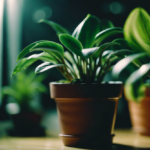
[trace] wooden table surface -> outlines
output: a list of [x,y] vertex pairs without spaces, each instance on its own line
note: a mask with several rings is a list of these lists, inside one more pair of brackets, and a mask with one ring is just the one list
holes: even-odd
[[[58,137],[39,137],[41,138],[35,137],[31,138],[13,137],[1,137],[0,140],[0,150],[74,150],[78,149],[81,150],[83,149],[76,148],[72,148],[64,146],[63,145],[61,141]],[[137,134],[130,130],[115,130],[115,134],[114,141],[113,140],[114,145],[112,146],[112,150],[130,150],[134,149],[138,150],[142,150],[146,149],[150,150],[150,137],[146,136],[141,136]]]

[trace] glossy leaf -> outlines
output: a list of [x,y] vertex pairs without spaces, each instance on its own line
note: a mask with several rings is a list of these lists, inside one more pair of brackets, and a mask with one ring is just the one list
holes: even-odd
[[102,57],[106,57],[111,53],[115,51],[112,50],[107,50],[103,52]]
[[100,56],[98,55],[101,55],[106,49],[107,48],[112,45],[118,45],[118,43],[114,42],[110,42],[108,43],[102,44],[96,52],[94,53],[93,58],[96,59]]
[[79,56],[82,56],[82,53],[81,52],[83,48],[81,43],[80,42],[80,41],[73,37],[67,34],[61,34],[59,37],[60,40],[63,45],[69,50]]
[[79,40],[82,43],[83,47],[84,48],[89,48],[93,47],[96,34],[99,32],[100,32],[100,20],[96,17],[92,15],[88,14],[84,20],[79,24],[73,33],[72,36]]
[[52,29],[56,32],[58,36],[61,34],[67,33],[65,34],[70,34],[69,31],[60,25],[52,21],[47,20],[43,19],[42,19],[38,22],[41,23],[45,23],[52,27]]
[[109,62],[108,61],[111,63],[115,62],[116,60],[120,60],[124,58],[129,55],[133,54],[134,53],[130,50],[123,49],[121,50],[115,51],[108,54],[106,58],[105,56],[105,62]]
[[67,51],[64,53],[65,58],[70,62],[72,66],[74,71],[79,78],[79,71],[77,67],[76,63],[73,58],[71,54]]
[[143,77],[145,77],[150,70],[150,64],[145,64],[136,71],[131,74],[127,80],[125,84],[125,91],[127,99],[130,100],[137,102],[140,102],[145,96],[145,86],[143,82]]
[[22,50],[20,54],[19,55],[17,60],[21,59],[22,58],[27,54],[30,52],[35,51],[40,51],[38,50],[43,51],[44,51],[50,54],[52,54],[59,58],[59,59],[63,59],[64,54],[64,50],[62,46],[59,44],[54,42],[48,41],[38,41],[36,42],[35,42],[31,44]]
[[100,52],[100,47],[94,47],[92,48],[83,49],[82,51],[82,54],[84,58],[88,58],[92,56],[93,54],[99,50]]
[[57,64],[55,65],[51,63],[47,62],[43,63],[40,65],[35,69],[35,73],[40,73],[48,70],[56,67],[65,66],[62,64]]
[[25,47],[20,53],[17,59],[17,61],[24,57],[26,55],[30,52],[29,50],[37,44],[44,41],[45,40],[39,40],[41,41],[37,41]]
[[144,9],[140,8],[136,8],[131,12],[126,21],[124,27],[125,32],[124,33],[125,37],[129,42],[129,43],[132,48],[133,49],[137,51],[144,52],[144,51],[150,53],[150,27],[149,29],[150,23],[150,19],[149,15]]
[[53,58],[55,57],[53,57],[49,54],[45,52],[38,54],[34,54],[26,58],[29,60],[30,59],[37,59],[42,61],[51,62],[55,64],[57,64],[58,63],[56,59]]
[[118,27],[112,27],[114,28],[110,28],[102,31],[95,36],[95,41],[96,45],[99,45],[103,40],[112,35],[118,34],[119,33],[123,33],[123,29]]
[[115,55],[119,57],[119,58],[123,58],[129,55],[133,54],[134,53],[130,50],[124,49],[120,49],[122,50],[115,51],[111,53],[107,56],[107,59],[109,59],[113,56]]
[[65,51],[64,54],[65,58],[70,62],[73,64],[74,63],[75,63],[73,58],[71,54],[67,51]]
[[14,75],[24,70],[34,63],[35,61],[36,63],[37,59],[30,59],[24,58],[20,60],[16,65],[14,70],[13,71],[12,75]]
[[[128,43],[128,41],[122,38],[118,38],[118,39],[113,40],[113,42],[116,42],[120,44],[121,45],[115,45],[113,46],[113,50],[126,49],[131,49],[131,48]],[[133,49],[132,51],[134,51]]]
[[59,63],[51,56],[47,53],[43,52],[45,53],[35,54],[34,54],[26,58],[21,59],[17,64],[14,70],[12,75],[14,75],[26,69],[31,65],[38,60],[51,62],[55,64]]
[[143,58],[145,58],[147,55],[147,53],[141,53],[139,54],[134,54],[127,57],[118,62],[114,67],[112,71],[112,74],[115,79],[119,79],[118,78],[123,70],[131,63],[136,60]]

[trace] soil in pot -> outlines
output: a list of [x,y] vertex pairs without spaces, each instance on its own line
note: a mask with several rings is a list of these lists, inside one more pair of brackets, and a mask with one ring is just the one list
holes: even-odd
[[[110,146],[114,135],[113,132],[116,114],[118,102],[118,100],[121,95],[122,88],[122,84],[114,84],[109,85],[103,84],[78,84],[74,85],[66,84],[55,84],[51,83],[50,85],[51,93],[51,97],[55,99],[57,105],[57,109],[58,113],[61,132],[60,136],[65,146],[79,147],[90,148],[95,148],[103,146]],[[108,90],[112,87],[113,89]]]

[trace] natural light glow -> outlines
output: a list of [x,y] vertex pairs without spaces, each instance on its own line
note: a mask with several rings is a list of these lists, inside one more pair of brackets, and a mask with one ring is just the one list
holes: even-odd
[[145,71],[146,73],[148,69],[149,71],[149,66],[147,65],[143,65],[139,70],[139,71],[141,74],[145,74]]
[[41,19],[49,19],[52,15],[52,9],[49,7],[44,7],[41,9],[39,9],[34,12],[33,16],[33,20],[36,22],[37,22]]
[[6,105],[6,111],[10,114],[18,114],[20,112],[20,108],[18,104],[16,103],[10,103]]
[[[3,51],[3,46],[2,48],[3,44],[3,12],[4,4],[4,0],[0,0],[0,90],[2,87],[2,71],[3,73],[2,68],[3,58],[2,60],[3,56],[2,58],[3,53],[2,49]],[[0,99],[0,106],[1,104],[1,97]],[[0,98],[1,96],[1,91],[0,93]]]
[[110,5],[110,9],[112,13],[116,14],[120,14],[122,11],[122,5],[118,2],[112,2]]

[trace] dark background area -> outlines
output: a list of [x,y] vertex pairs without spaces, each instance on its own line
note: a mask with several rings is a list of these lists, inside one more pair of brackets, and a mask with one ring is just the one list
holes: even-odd
[[[49,26],[45,24],[41,24],[37,23],[38,19],[45,18],[53,21],[58,23],[68,29],[72,33],[74,29],[86,16],[89,13],[96,16],[101,19],[106,19],[111,20],[116,27],[123,27],[125,21],[127,17],[132,10],[137,7],[142,7],[150,13],[150,9],[149,7],[150,2],[147,0],[120,0],[116,1],[112,0],[24,0],[23,9],[23,13],[22,24],[23,28],[22,33],[22,48],[23,48],[33,42],[40,40],[48,40],[58,42],[58,38],[54,31]],[[119,104],[116,123],[116,127],[130,127],[130,120],[128,112],[127,102],[124,97],[120,100]],[[55,69],[48,71],[45,73],[49,75],[44,82],[48,89],[48,83],[52,81],[56,81],[62,78],[61,74]],[[48,109],[55,108],[55,104],[54,100],[50,99],[48,94],[42,96],[42,104],[45,110]],[[0,120],[8,119],[7,113],[6,113],[4,108],[6,102],[4,100],[0,109]],[[4,65],[5,67],[7,62],[6,53],[6,43],[5,38],[6,40],[5,19],[5,13],[4,15]],[[7,76],[6,75],[6,71],[4,66],[3,69],[3,77]],[[7,84],[6,78],[3,79],[3,85]],[[35,65],[31,66],[34,68]]]

